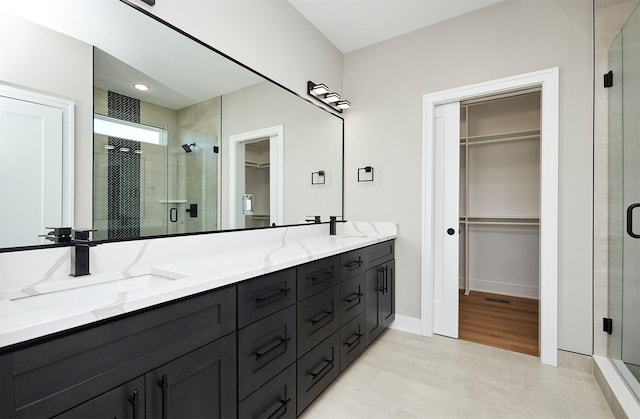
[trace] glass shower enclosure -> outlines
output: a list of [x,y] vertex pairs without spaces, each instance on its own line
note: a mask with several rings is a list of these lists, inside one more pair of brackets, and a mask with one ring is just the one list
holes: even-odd
[[608,206],[608,249],[609,253],[608,270],[608,317],[611,321],[611,332],[608,338],[608,355],[636,397],[640,399],[640,126],[640,8],[636,8],[609,50],[609,65],[613,75],[613,84],[609,89]]
[[[126,123],[132,127],[157,133],[158,139],[150,142],[139,140],[125,134],[118,136],[102,134],[96,131],[94,135],[94,239],[122,239],[170,234],[212,231],[218,228],[218,137],[216,133],[165,123],[163,128]],[[95,120],[109,118],[97,116]]]

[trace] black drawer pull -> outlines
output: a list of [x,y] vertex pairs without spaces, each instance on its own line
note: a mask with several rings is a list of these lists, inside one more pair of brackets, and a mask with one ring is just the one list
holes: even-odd
[[325,372],[327,372],[333,367],[335,360],[336,359],[326,360],[326,359],[321,362],[324,364],[316,373],[312,371],[307,374],[311,375],[313,380],[315,380],[319,377],[323,376]]
[[333,271],[328,271],[316,276],[311,276],[309,279],[314,283],[321,282],[332,278],[333,276]]
[[291,290],[291,288],[282,288],[276,292],[260,297],[256,297],[254,301],[256,305],[260,304],[265,301],[268,300],[275,300],[286,297],[287,295]]
[[363,296],[363,294],[361,293],[355,292],[345,297],[344,301],[348,303],[350,303]]
[[132,403],[133,407],[133,419],[135,419],[139,418],[139,407],[140,401],[139,396],[139,392],[136,388],[133,392],[129,398],[129,401]]
[[351,269],[357,267],[355,266],[359,267],[362,265],[362,261],[358,259],[347,263],[344,265],[347,269]]
[[291,338],[280,338],[276,344],[265,350],[257,351],[256,350],[255,355],[256,361],[259,360],[273,351],[282,345],[291,340]]
[[158,385],[162,388],[162,419],[168,419],[168,399],[169,393],[168,395],[169,387],[168,378],[166,374],[162,375],[162,379],[158,381]]
[[335,312],[333,311],[325,311],[325,312],[315,317],[308,320],[307,321],[311,322],[314,326],[318,323],[320,322],[327,317],[333,314]]
[[364,335],[361,333],[355,333],[349,340],[345,341],[345,345],[346,343],[347,347],[350,347],[357,342],[359,342],[361,338]]
[[280,406],[272,413],[266,418],[269,419],[274,419],[282,417],[286,412],[287,411],[283,411],[286,407],[291,401],[291,397],[290,399],[284,400],[280,399]]

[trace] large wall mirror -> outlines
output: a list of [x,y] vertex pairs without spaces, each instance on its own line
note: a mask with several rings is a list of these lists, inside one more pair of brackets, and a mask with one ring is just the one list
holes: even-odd
[[[49,149],[35,150],[21,160],[9,145],[17,143],[5,132],[0,133],[0,160],[10,162],[16,173],[0,172],[0,194],[5,197],[12,184],[15,197],[27,190],[51,190],[40,181],[45,177],[61,185],[48,195],[59,196],[59,201],[38,202],[40,213],[10,211],[11,202],[0,200],[0,248],[47,244],[39,235],[52,225],[94,226],[94,240],[113,240],[174,234],[298,224],[315,215],[326,221],[330,215],[343,215],[343,120],[265,78],[198,41],[119,0],[59,1],[28,0],[0,6],[3,44],[0,48],[0,95],[11,101],[0,108],[3,115],[14,115],[13,100],[29,102],[34,100],[5,92],[22,92],[70,104],[73,114],[61,123],[62,140],[55,155]],[[14,184],[20,168],[53,161],[55,176],[43,175],[44,169],[35,170],[34,186]],[[24,138],[37,146],[48,140]],[[13,226],[11,237],[1,229]],[[138,90],[137,84],[146,86],[147,90]]]

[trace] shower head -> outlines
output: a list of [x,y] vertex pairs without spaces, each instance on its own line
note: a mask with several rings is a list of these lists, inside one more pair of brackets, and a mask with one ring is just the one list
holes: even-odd
[[181,146],[186,153],[189,153],[193,151],[192,148],[193,147],[194,147],[197,145],[194,143],[190,144],[184,144]]

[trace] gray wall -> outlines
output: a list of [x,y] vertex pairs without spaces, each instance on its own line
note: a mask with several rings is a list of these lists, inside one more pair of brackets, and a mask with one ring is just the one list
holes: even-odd
[[[559,221],[559,348],[582,353],[592,353],[592,39],[592,6],[590,0],[508,0],[503,2],[400,37],[346,54],[344,61],[344,94],[355,106],[346,114],[345,133],[345,212],[348,219],[374,221],[394,221],[400,225],[397,243],[397,311],[399,315],[420,318],[421,184],[422,94],[557,66],[560,70]],[[356,169],[366,165],[375,166],[376,182],[365,184],[355,182]]]

